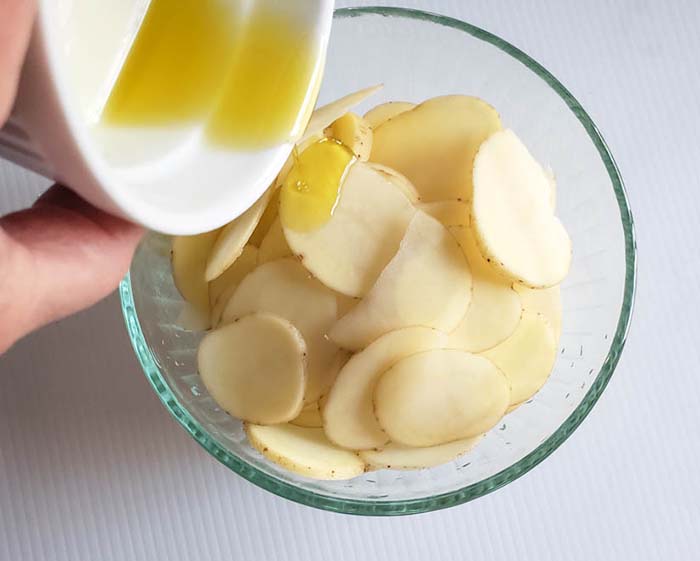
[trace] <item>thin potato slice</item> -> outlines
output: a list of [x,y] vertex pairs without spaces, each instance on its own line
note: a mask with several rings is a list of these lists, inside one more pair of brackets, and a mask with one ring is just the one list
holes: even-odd
[[379,172],[387,179],[402,191],[404,194],[414,205],[420,202],[420,198],[418,192],[411,182],[406,177],[395,170],[381,164],[370,162],[367,165]]
[[320,134],[335,121],[347,113],[367,98],[382,89],[383,84],[372,86],[345,96],[335,101],[316,109],[312,114],[305,132],[296,144],[302,144],[311,137]]
[[270,314],[253,314],[241,318],[231,324],[207,334],[203,339],[198,350],[198,370],[207,389],[216,402],[231,415],[247,421],[263,424],[281,423],[294,419],[302,409],[306,377],[306,345],[300,332],[286,320]]
[[445,347],[448,341],[447,336],[440,331],[423,327],[410,327],[385,334],[362,351],[354,355],[340,372],[328,396],[322,412],[326,434],[331,441],[342,447],[359,450],[383,447],[388,441],[388,437],[378,424],[373,412],[373,394],[378,377],[401,359],[419,352]]
[[520,322],[514,333],[505,342],[481,354],[491,361],[505,374],[511,385],[511,404],[518,404],[532,397],[543,385],[553,369],[556,358],[556,341],[552,328],[542,315],[530,312],[524,312]]
[[473,438],[466,439],[429,447],[409,447],[393,443],[388,444],[380,450],[364,450],[359,452],[359,456],[367,465],[370,470],[390,469],[399,470],[411,470],[429,468],[451,462],[469,451],[482,439],[481,435]]
[[349,112],[344,115],[332,123],[328,130],[327,135],[339,141],[352,151],[356,158],[361,161],[367,161],[371,152],[373,132],[370,126],[365,119],[354,113]]
[[202,328],[207,329],[210,308],[209,289],[205,276],[206,263],[210,252],[219,234],[219,229],[206,233],[193,236],[175,236],[172,241],[172,270],[174,283],[181,295],[190,305],[188,315],[193,315],[201,318]]
[[285,227],[285,235],[291,249],[299,257],[306,268],[327,286],[347,296],[362,296],[370,289],[382,270],[396,252],[409,222],[415,213],[414,207],[401,191],[380,173],[360,161],[351,166],[346,175],[336,207],[330,219],[322,227],[310,232],[298,232]]
[[516,283],[514,286],[515,291],[519,294],[522,304],[523,310],[534,313],[538,313],[542,315],[552,327],[556,340],[560,339],[562,327],[562,307],[560,289],[559,285],[545,289],[532,289]]
[[326,438],[322,428],[305,428],[287,424],[272,426],[265,426],[246,424],[246,432],[250,443],[267,458],[288,470],[307,477],[324,480],[339,480],[350,479],[364,473],[365,464],[355,453],[335,447]]
[[416,326],[432,327],[447,332],[454,329],[466,312],[471,294],[471,275],[465,256],[453,236],[439,222],[421,211],[417,211],[396,254],[378,278],[376,283],[360,303],[334,325],[329,336],[344,349],[355,350],[363,348],[383,334],[403,327]]
[[458,350],[442,349],[415,354],[399,361],[378,379],[374,394],[375,414],[381,426],[393,442],[409,446],[427,447],[478,436],[493,427],[504,414],[510,402],[510,391],[507,378],[490,361],[482,357]]
[[470,228],[466,227],[452,227],[451,231],[462,248],[472,271],[473,284],[471,302],[459,324],[450,335],[450,346],[472,352],[480,352],[495,346],[509,337],[517,327],[522,313],[522,308],[519,296],[512,288],[512,284],[496,273],[482,257]]
[[555,174],[551,168],[546,168],[545,173],[548,179],[550,189],[549,192],[549,198],[550,204],[552,211],[556,211],[557,186]]
[[259,222],[273,193],[270,188],[256,203],[245,212],[222,229],[209,255],[205,272],[206,281],[211,281],[223,274],[226,269],[234,263],[241,253]]
[[248,243],[253,245],[259,248],[265,236],[278,216],[280,194],[280,190],[275,186],[265,209],[254,231],[250,238]]
[[464,202],[453,200],[437,201],[429,203],[420,203],[417,208],[425,212],[436,219],[446,227],[461,226],[468,226],[469,222],[469,206]]
[[269,229],[266,235],[262,241],[258,255],[258,263],[261,264],[278,259],[292,256],[292,252],[287,243],[281,223],[280,219],[278,216]]
[[402,173],[415,185],[423,202],[455,199],[470,200],[472,188],[472,163],[479,146],[492,134],[502,128],[497,112],[489,105],[476,97],[454,95],[434,98],[422,103],[411,110],[400,114],[375,129],[370,161],[384,164]]
[[289,422],[292,424],[300,427],[315,428],[319,428],[323,427],[323,423],[320,412],[318,402],[314,402],[304,407],[297,417]]
[[277,315],[288,320],[299,329],[303,336],[308,348],[308,366],[306,392],[304,398],[305,403],[315,402],[332,384],[340,367],[340,353],[336,345],[327,338],[326,334],[337,318],[337,302],[335,293],[311,276],[298,261],[292,258],[287,258],[262,264],[243,280],[227,305],[222,316],[225,323],[253,312],[265,312]]
[[474,163],[474,190],[472,208],[473,227],[477,236],[482,253],[509,278],[535,288],[543,288],[558,284],[567,274],[571,261],[571,241],[561,222],[553,214],[550,201],[551,188],[547,174],[512,131],[506,130],[495,134],[485,142],[479,150]]
[[237,260],[219,277],[209,284],[209,294],[211,309],[211,326],[215,328],[219,325],[223,311],[229,300],[244,277],[250,273],[257,265],[259,251],[255,246],[247,245]]
[[375,129],[397,115],[415,108],[415,104],[410,102],[394,101],[390,101],[376,106],[365,114],[364,118],[374,130]]

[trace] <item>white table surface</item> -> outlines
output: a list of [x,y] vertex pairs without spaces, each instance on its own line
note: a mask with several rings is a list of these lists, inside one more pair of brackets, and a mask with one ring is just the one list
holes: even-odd
[[[463,18],[505,37],[544,64],[573,91],[602,130],[621,168],[636,219],[639,250],[639,280],[635,319],[624,356],[602,400],[575,434],[542,465],[507,487],[477,501],[445,511],[398,519],[358,518],[325,513],[287,502],[254,487],[211,458],[172,420],[146,382],[131,351],[114,295],[88,312],[46,328],[21,342],[0,360],[0,560],[304,560],[530,560],[657,559],[667,561],[700,559],[700,439],[699,370],[700,300],[697,289],[700,272],[700,136],[699,5],[696,0],[647,1],[501,0],[497,2],[453,0],[403,0],[402,4]],[[0,163],[0,213],[16,209],[32,200],[46,183],[12,166]]]

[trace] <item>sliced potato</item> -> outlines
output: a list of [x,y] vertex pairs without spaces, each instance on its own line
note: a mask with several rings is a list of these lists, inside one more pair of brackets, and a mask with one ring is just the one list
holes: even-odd
[[556,209],[556,203],[557,187],[555,174],[551,168],[544,169],[548,179],[550,189],[549,192],[549,199],[550,205],[553,211]]
[[256,267],[259,253],[258,249],[252,245],[247,245],[237,260],[219,277],[209,284],[209,296],[211,309],[210,318],[212,327],[217,327],[220,322],[222,314],[228,301],[233,294],[244,277],[248,274]]
[[302,427],[313,428],[319,428],[324,427],[320,413],[318,401],[305,406],[297,417],[290,422],[291,424]]
[[459,324],[450,335],[450,343],[451,347],[473,352],[480,352],[493,347],[505,340],[514,332],[520,320],[522,308],[519,296],[512,288],[512,283],[494,272],[480,254],[474,235],[469,227],[454,227],[450,230],[462,248],[472,271],[473,286],[470,304]]
[[453,199],[470,200],[472,187],[472,163],[479,146],[492,134],[501,128],[499,116],[491,106],[476,97],[454,95],[434,98],[422,103],[411,110],[401,113],[375,129],[370,161],[384,164],[404,174],[416,187],[423,202],[429,202]]
[[427,203],[420,203],[417,208],[425,212],[436,219],[446,227],[461,226],[468,226],[469,222],[469,206],[464,202],[453,200],[448,200],[444,201],[438,201]]
[[444,348],[447,344],[448,340],[446,335],[434,329],[423,327],[409,327],[385,334],[362,351],[354,355],[342,369],[329,393],[322,412],[326,434],[331,441],[342,447],[359,450],[382,447],[387,443],[388,437],[378,424],[373,412],[373,393],[378,377],[401,359],[416,353],[438,348]]
[[496,365],[505,375],[509,381],[512,389],[511,398],[511,404],[518,404],[532,397],[543,385],[553,369],[556,358],[556,341],[552,328],[542,315],[530,312],[524,312],[520,322],[514,333],[505,342],[481,354]]
[[409,447],[393,443],[386,444],[381,450],[364,450],[359,452],[360,458],[366,463],[368,468],[372,470],[386,469],[403,470],[411,470],[435,467],[452,461],[466,453],[473,448],[482,439],[481,435],[473,438],[466,439],[429,447]]
[[391,101],[376,106],[367,112],[364,116],[365,119],[373,129],[375,129],[390,119],[406,111],[408,111],[414,108],[416,104],[409,102],[395,101]]
[[493,427],[504,414],[510,402],[510,392],[508,380],[488,359],[462,351],[449,349],[441,349],[415,354],[399,361],[378,379],[374,394],[374,409],[378,422],[393,442],[409,446],[426,447],[478,436]]
[[328,130],[327,135],[339,141],[352,151],[356,158],[362,161],[367,161],[371,152],[373,132],[370,126],[365,119],[354,113],[349,112],[344,115],[332,123]]
[[258,255],[258,263],[261,264],[278,259],[292,256],[292,252],[287,243],[281,223],[280,219],[278,216],[269,229],[266,235],[262,241]]
[[547,174],[512,131],[506,130],[492,135],[480,148],[474,163],[474,189],[472,207],[473,227],[477,236],[482,254],[511,278],[534,288],[548,287],[559,283],[567,274],[571,261],[571,241],[561,222],[553,214],[549,197],[551,188]]
[[190,305],[188,309],[191,315],[206,319],[200,327],[207,329],[209,314],[209,289],[205,276],[206,263],[211,250],[219,234],[219,230],[193,236],[177,236],[172,239],[172,269],[174,283],[181,295]]
[[272,225],[278,216],[280,192],[275,183],[275,186],[265,209],[254,231],[250,238],[248,243],[253,245],[259,248],[264,238]]
[[205,277],[207,281],[212,281],[221,275],[240,255],[260,220],[273,193],[273,189],[268,189],[264,195],[251,207],[245,212],[222,229],[209,255],[206,266]]
[[305,403],[315,402],[332,384],[340,367],[340,354],[336,345],[328,339],[326,334],[337,318],[337,302],[335,293],[311,276],[293,257],[269,262],[258,267],[243,280],[227,305],[222,316],[225,323],[254,312],[265,312],[277,315],[288,320],[301,331],[308,349],[308,366],[306,392],[304,397]]
[[322,134],[325,129],[338,119],[347,113],[367,98],[382,89],[383,85],[379,84],[345,96],[335,101],[316,109],[312,114],[305,132],[296,144],[302,144],[314,135]]
[[203,338],[198,351],[198,369],[204,384],[215,401],[230,414],[244,420],[262,424],[272,424],[285,422],[294,419],[302,409],[306,378],[306,345],[300,332],[288,320],[269,314],[251,314],[208,334]]
[[366,165],[368,165],[383,175],[392,183],[401,190],[404,194],[414,205],[418,203],[420,199],[418,192],[411,182],[404,176],[398,172],[384,165],[371,162]]
[[376,283],[360,303],[334,325],[329,336],[344,349],[355,350],[363,348],[383,334],[403,327],[416,326],[432,327],[447,332],[452,331],[466,312],[471,294],[471,274],[465,257],[457,242],[447,229],[434,219],[421,211],[417,211],[396,254],[378,278]]
[[562,325],[562,305],[559,285],[545,289],[532,289],[516,283],[514,286],[515,291],[519,294],[522,304],[523,310],[534,313],[539,313],[545,318],[552,328],[557,342],[561,335]]
[[246,424],[246,432],[250,443],[267,458],[284,468],[298,474],[317,479],[328,480],[337,480],[350,479],[364,473],[365,464],[355,453],[335,447],[326,438],[322,428],[305,428],[287,424],[272,426],[265,426]]
[[346,175],[336,207],[330,219],[322,226],[312,232],[300,232],[284,227],[285,235],[291,249],[301,260],[306,268],[327,286],[347,296],[363,296],[371,287],[382,270],[397,250],[407,226],[415,212],[414,207],[401,191],[380,173],[360,161],[351,166]]

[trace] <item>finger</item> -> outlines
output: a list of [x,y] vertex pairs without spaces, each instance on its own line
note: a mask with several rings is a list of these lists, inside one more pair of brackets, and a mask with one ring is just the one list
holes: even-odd
[[0,220],[0,318],[0,353],[25,334],[41,326],[92,305],[111,292],[126,273],[134,250],[142,234],[141,228],[93,207],[64,187],[53,187],[30,209],[9,215]]
[[18,83],[22,64],[30,38],[35,9],[35,0],[0,0],[0,126],[6,121],[12,106]]

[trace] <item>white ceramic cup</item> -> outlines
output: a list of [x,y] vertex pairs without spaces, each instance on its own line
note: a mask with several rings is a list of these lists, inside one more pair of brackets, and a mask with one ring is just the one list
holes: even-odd
[[[167,234],[194,234],[216,228],[244,212],[264,191],[284,164],[291,149],[290,143],[259,151],[234,151],[205,146],[201,132],[192,128],[174,129],[104,130],[96,125],[102,108],[145,13],[149,0],[39,0],[39,8],[14,107],[7,123],[0,131],[0,156],[67,186],[97,207]],[[316,97],[320,84],[332,19],[334,0],[221,0],[244,2],[265,1],[276,9],[287,11],[310,29],[317,39],[316,66],[308,97]]]

